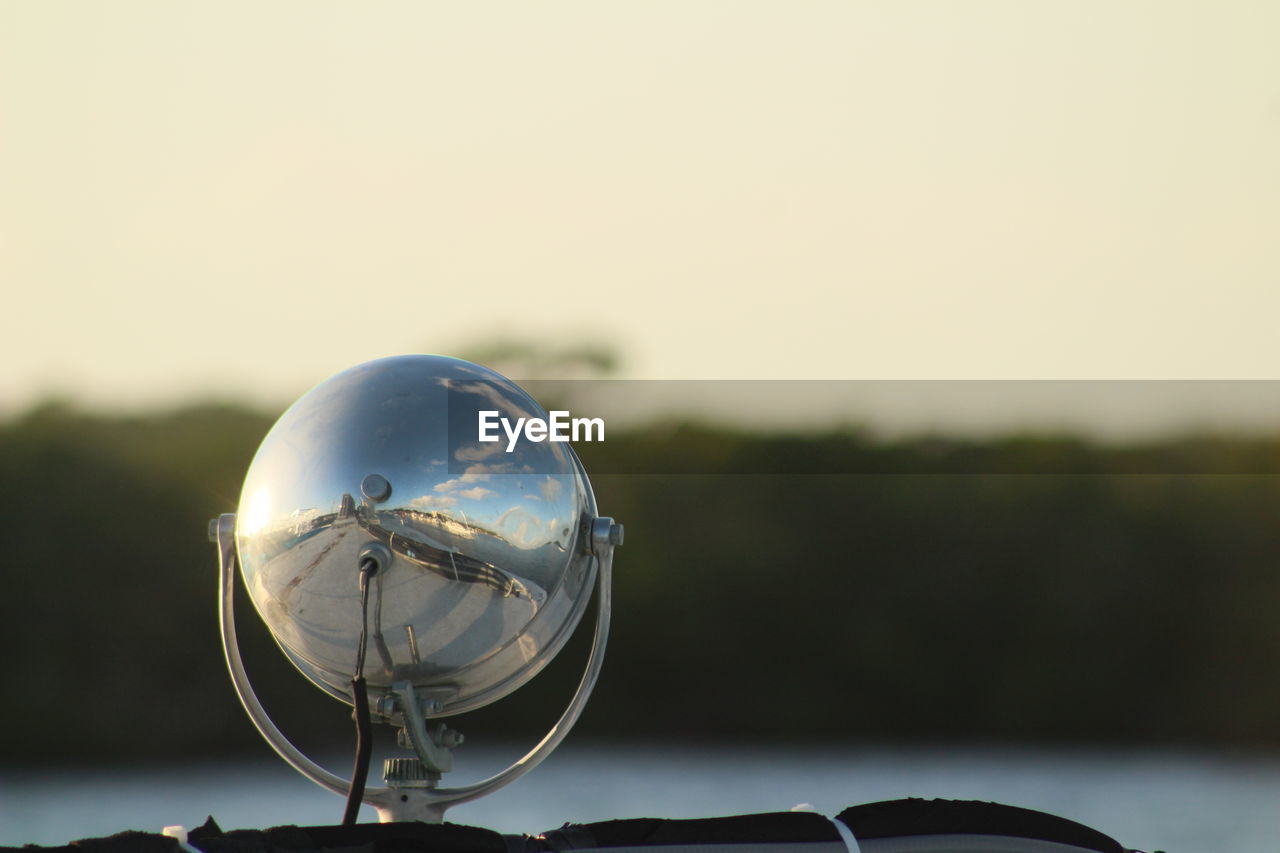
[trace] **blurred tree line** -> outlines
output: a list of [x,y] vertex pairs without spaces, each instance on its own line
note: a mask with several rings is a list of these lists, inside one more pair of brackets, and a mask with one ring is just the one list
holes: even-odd
[[[575,736],[584,739],[895,740],[1197,744],[1231,748],[1280,746],[1280,527],[1280,440],[1188,439],[1119,447],[1054,435],[963,442],[936,437],[884,442],[854,430],[815,435],[755,434],[702,424],[666,422],[582,449],[587,468],[592,476],[601,510],[626,523],[627,540],[616,561],[614,628],[604,676]],[[208,405],[140,416],[92,415],[51,403],[0,425],[0,526],[5,584],[0,600],[1,763],[163,760],[265,750],[234,698],[216,637],[216,556],[205,535],[209,518],[235,509],[241,478],[274,416],[229,405]],[[350,712],[295,675],[243,598],[239,620],[251,672],[282,727],[307,748],[347,749]],[[501,703],[457,720],[470,739],[540,735],[566,702],[578,677],[589,631],[582,631],[545,674]]]

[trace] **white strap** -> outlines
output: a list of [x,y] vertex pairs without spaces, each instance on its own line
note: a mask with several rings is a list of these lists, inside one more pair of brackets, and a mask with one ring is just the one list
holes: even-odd
[[172,825],[163,827],[162,834],[176,840],[180,849],[187,853],[202,853],[198,849],[188,843],[188,832],[183,825]]
[[830,822],[834,825],[841,838],[844,843],[848,853],[861,853],[861,849],[857,840],[848,827],[841,820],[834,818],[829,818]]

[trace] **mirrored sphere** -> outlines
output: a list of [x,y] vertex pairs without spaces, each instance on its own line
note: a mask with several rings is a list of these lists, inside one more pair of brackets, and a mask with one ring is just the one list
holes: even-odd
[[365,677],[374,696],[396,681],[409,680],[441,703],[443,714],[467,711],[502,697],[534,676],[564,644],[585,609],[597,566],[585,547],[588,522],[597,512],[587,477],[568,443],[519,439],[513,447],[499,424],[497,441],[480,442],[480,412],[494,412],[489,423],[548,417],[545,411],[515,384],[483,366],[443,356],[411,355],[376,360],[344,371],[312,389],[287,410],[268,433],[248,470],[237,513],[236,543],[244,581],[257,610],[288,657],[307,677],[335,697],[348,701],[363,621],[359,587],[359,561],[362,550],[375,543],[390,551],[390,562],[370,583]]

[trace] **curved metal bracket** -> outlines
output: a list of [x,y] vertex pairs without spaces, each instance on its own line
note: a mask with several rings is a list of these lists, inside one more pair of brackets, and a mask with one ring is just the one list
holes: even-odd
[[401,709],[404,723],[404,731],[412,748],[425,768],[436,773],[448,772],[453,769],[452,754],[448,749],[436,744],[426,729],[425,716],[419,705],[414,685],[409,681],[398,681],[391,686]]
[[[480,798],[511,783],[538,765],[559,745],[580,716],[601,672],[611,618],[611,576],[614,545],[621,544],[621,526],[605,518],[596,518],[589,545],[597,561],[598,575],[595,589],[597,617],[592,648],[582,677],[568,706],[546,736],[523,757],[503,771],[474,784],[453,788],[366,788],[364,802],[375,807],[382,822],[414,820],[440,823],[447,808]],[[254,692],[240,656],[234,617],[234,586],[237,562],[234,539],[235,513],[222,514],[211,527],[218,549],[220,569],[219,618],[223,651],[237,695],[255,727],[276,753],[303,776],[340,796],[346,796],[350,782],[315,763],[292,744],[270,718]]]

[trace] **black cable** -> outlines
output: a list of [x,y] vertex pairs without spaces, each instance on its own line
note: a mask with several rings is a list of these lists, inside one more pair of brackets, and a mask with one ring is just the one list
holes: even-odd
[[363,679],[363,675],[368,639],[368,615],[369,581],[371,576],[377,573],[378,563],[373,558],[366,558],[360,565],[359,586],[361,598],[361,632],[358,644],[356,665],[354,675],[355,679]]
[[365,678],[363,674],[368,636],[368,613],[369,577],[377,572],[378,564],[373,558],[361,561],[359,581],[361,599],[362,627],[357,652],[355,672],[351,684],[356,730],[356,752],[350,790],[342,823],[346,826],[354,825],[362,802],[371,758],[372,744],[371,719]]

